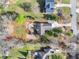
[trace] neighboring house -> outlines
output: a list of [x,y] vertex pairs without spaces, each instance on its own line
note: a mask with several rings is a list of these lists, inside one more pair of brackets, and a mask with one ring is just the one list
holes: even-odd
[[46,32],[45,31],[52,29],[52,23],[46,22],[48,21],[42,22],[37,21],[35,22],[34,23],[34,28],[37,33],[37,34],[42,35]]
[[46,14],[52,14],[52,13],[54,9],[54,0],[45,0],[45,10]]

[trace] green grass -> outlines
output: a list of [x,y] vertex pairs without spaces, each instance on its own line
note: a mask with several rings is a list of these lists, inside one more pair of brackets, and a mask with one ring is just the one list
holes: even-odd
[[[70,0],[62,0],[62,3],[66,3],[66,4],[70,3]],[[56,3],[58,0],[55,0]]]
[[0,52],[0,59],[2,59],[2,54]]
[[63,3],[67,4],[70,3],[70,0],[62,0],[62,4]]
[[24,2],[24,0],[17,0],[16,3],[16,5],[20,5],[19,4]]
[[23,48],[23,50],[36,50],[40,49],[41,45],[38,43],[34,44],[28,43],[27,42]]
[[2,59],[2,57],[0,57],[0,59]]
[[32,12],[25,12],[23,15],[22,11],[17,18],[16,21],[16,22],[18,25],[22,25],[25,21],[26,19],[27,21],[27,17],[25,19],[25,16],[30,16],[33,18],[30,20],[35,20],[39,18],[43,17],[43,14],[39,13],[40,14],[35,14]]
[[34,14],[33,12],[26,12],[26,16],[30,16],[34,18],[35,19],[37,19],[43,17],[43,14],[41,13]]
[[67,15],[70,14],[70,8],[64,7],[62,9],[63,14]]
[[19,14],[19,15],[16,20],[16,21],[18,25],[22,25],[25,21],[24,15],[23,14]]

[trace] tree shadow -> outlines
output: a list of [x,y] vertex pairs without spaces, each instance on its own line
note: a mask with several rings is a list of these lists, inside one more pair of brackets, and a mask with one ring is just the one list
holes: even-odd
[[21,53],[25,58],[28,54],[28,51],[19,51],[19,53]]
[[45,0],[37,0],[38,4],[39,2],[40,12],[45,12]]

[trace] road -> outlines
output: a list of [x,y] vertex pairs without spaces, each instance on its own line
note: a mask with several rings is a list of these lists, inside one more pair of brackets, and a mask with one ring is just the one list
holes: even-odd
[[73,30],[73,32],[76,36],[78,31],[77,28],[77,16],[76,12],[77,8],[76,9],[77,4],[76,6],[76,0],[71,0],[71,13],[72,15],[71,19],[72,17],[71,24],[72,25],[71,27]]

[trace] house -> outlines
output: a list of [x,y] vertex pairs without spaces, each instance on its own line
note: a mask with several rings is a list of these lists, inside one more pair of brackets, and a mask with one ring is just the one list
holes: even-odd
[[37,34],[42,35],[46,32],[45,31],[52,29],[52,23],[50,23],[47,21],[42,21],[44,22],[39,21],[35,21],[34,24],[34,28]]

